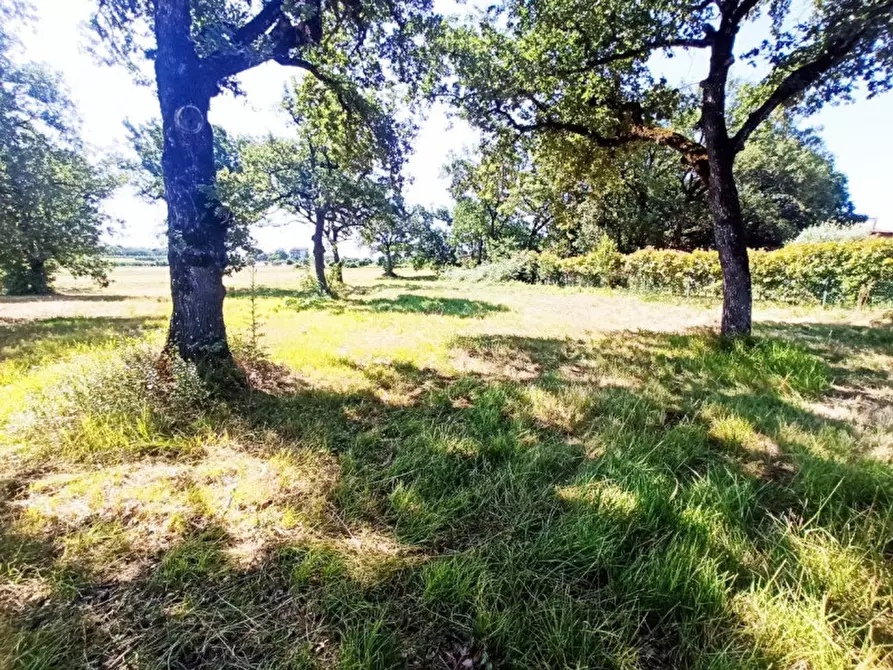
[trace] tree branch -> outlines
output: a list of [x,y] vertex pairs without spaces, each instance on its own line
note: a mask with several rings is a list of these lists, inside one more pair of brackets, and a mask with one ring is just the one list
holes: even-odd
[[633,125],[623,134],[611,137],[607,137],[582,124],[562,121],[551,117],[530,123],[519,122],[507,111],[497,104],[493,112],[503,117],[515,131],[523,133],[544,130],[556,132],[566,132],[587,138],[601,148],[614,148],[641,141],[650,142],[673,149],[682,155],[683,159],[691,166],[706,184],[709,179],[709,173],[707,151],[703,145],[667,128],[645,125]]
[[[213,84],[259,65],[271,59],[285,65],[293,65],[291,54],[293,49],[319,39],[318,31],[320,24],[319,3],[314,0],[304,0],[304,5],[314,5],[316,13],[298,25],[293,25],[288,17],[283,11],[283,0],[270,0],[255,16],[233,34],[232,43],[229,48],[219,50],[202,60],[202,67]],[[261,37],[265,38],[261,44],[256,44]]]
[[750,114],[731,140],[733,151],[737,153],[742,150],[747,140],[760,124],[767,119],[776,108],[800,94],[819,81],[824,74],[844,60],[866,32],[866,27],[847,36],[839,37],[830,43],[820,56],[790,72],[763,103]]
[[282,0],[269,0],[264,6],[257,15],[250,20],[233,34],[233,42],[239,45],[246,46],[251,45],[254,41],[273,27],[280,17],[282,6]]
[[588,59],[580,67],[567,70],[555,70],[554,74],[566,76],[584,73],[601,66],[628,59],[643,56],[657,50],[669,48],[708,48],[712,42],[708,37],[696,39],[684,38],[657,41],[643,44],[636,48],[610,54],[596,58]]

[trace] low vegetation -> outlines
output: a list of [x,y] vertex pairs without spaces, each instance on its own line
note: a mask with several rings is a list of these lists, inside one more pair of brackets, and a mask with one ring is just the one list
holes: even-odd
[[380,282],[372,269],[347,270],[339,301],[295,291],[296,270],[261,267],[252,292],[243,273],[233,277],[226,317],[239,341],[233,349],[251,387],[235,397],[215,395],[187,363],[158,357],[167,312],[164,268],[117,268],[112,287],[101,292],[77,290],[39,301],[3,299],[0,347],[2,491],[0,553],[0,665],[6,667],[549,668],[835,668],[892,666],[893,608],[889,555],[893,526],[893,383],[893,334],[885,312],[756,305],[757,339],[726,344],[712,333],[719,306],[712,300],[657,300],[593,289],[450,283],[412,275]]
[[[448,276],[454,280],[482,282],[519,281],[534,283],[604,287],[627,287],[640,291],[689,296],[716,297],[722,295],[722,275],[717,253],[704,250],[690,252],[647,248],[625,255],[619,253],[612,240],[604,236],[594,250],[587,255],[562,258],[550,253],[523,252],[478,267],[449,270]],[[803,242],[772,251],[750,250],[750,261],[755,294],[762,299],[788,302],[796,304],[809,303],[863,305],[873,301],[881,303],[893,301],[893,240],[874,238],[855,241]]]

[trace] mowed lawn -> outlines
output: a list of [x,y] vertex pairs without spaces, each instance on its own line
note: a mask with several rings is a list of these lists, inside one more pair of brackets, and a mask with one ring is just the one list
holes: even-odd
[[893,319],[890,311],[757,305],[755,340],[724,344],[713,335],[720,309],[714,301],[658,299],[595,290],[453,284],[404,269],[399,280],[380,280],[378,269],[346,270],[341,300],[321,301],[301,290],[301,274],[293,268],[261,268],[253,302],[246,272],[232,277],[225,312],[234,350],[253,388],[231,397],[214,396],[189,366],[158,358],[170,307],[165,268],[120,268],[107,290],[63,277],[60,295],[41,299],[0,298],[0,667],[23,668],[838,668],[893,667]]

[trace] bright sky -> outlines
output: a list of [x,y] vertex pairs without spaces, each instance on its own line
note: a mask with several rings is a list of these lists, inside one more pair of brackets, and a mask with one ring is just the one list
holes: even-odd
[[[99,66],[83,47],[92,36],[80,28],[97,0],[37,0],[39,18],[32,30],[22,36],[26,59],[44,62],[63,74],[81,116],[83,136],[98,154],[123,154],[129,151],[123,121],[127,118],[138,123],[159,115],[157,101],[150,88],[137,86],[123,69]],[[862,99],[851,105],[825,108],[809,122],[822,128],[827,147],[837,156],[837,167],[849,176],[852,196],[859,212],[888,222],[893,220],[893,134],[887,131],[893,115],[893,92],[869,101]],[[293,70],[269,63],[241,76],[246,97],[219,96],[212,102],[211,121],[232,132],[256,135],[287,132],[287,125],[276,109]],[[426,205],[449,203],[445,182],[440,170],[450,151],[460,151],[474,142],[474,133],[462,122],[448,119],[445,109],[437,107],[430,112],[415,143],[415,152],[406,170],[413,180],[406,195],[410,202]],[[124,188],[107,206],[110,212],[125,223],[111,241],[134,246],[159,246],[164,214],[163,204],[149,205]],[[254,236],[266,251],[279,247],[310,247],[310,230],[307,226],[295,224],[257,228]],[[704,77],[703,59],[685,54],[661,64],[671,81],[692,84]],[[361,253],[357,248],[346,248],[347,256]]]

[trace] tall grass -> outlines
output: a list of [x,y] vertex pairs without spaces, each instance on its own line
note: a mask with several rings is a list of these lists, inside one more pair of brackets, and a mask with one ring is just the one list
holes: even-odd
[[[236,397],[215,397],[190,365],[159,361],[156,348],[137,341],[78,343],[31,359],[27,369],[16,367],[5,389],[21,400],[7,410],[1,446],[6,473],[0,549],[0,659],[8,667],[142,667],[543,668],[806,668],[889,667],[893,619],[889,545],[893,532],[893,478],[889,464],[891,332],[880,328],[771,326],[756,340],[726,344],[706,331],[672,334],[644,331],[566,336],[544,334],[568,326],[546,320],[521,334],[493,325],[517,315],[494,309],[425,312],[434,298],[400,302],[406,309],[320,305],[291,310],[284,295],[258,299],[271,359],[241,358],[255,387]],[[427,327],[441,337],[424,340],[417,331]]]

